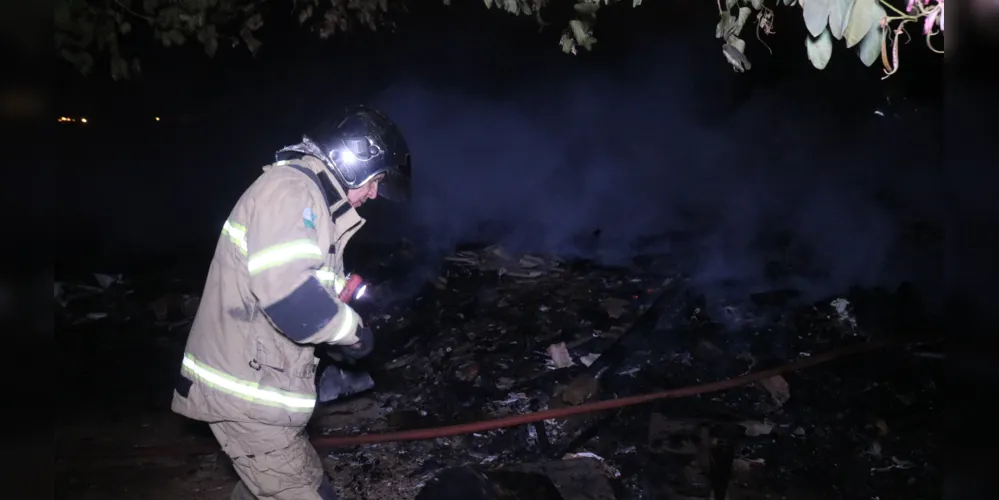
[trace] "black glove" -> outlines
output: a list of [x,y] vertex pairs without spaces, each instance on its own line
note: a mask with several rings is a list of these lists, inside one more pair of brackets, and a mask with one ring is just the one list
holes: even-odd
[[321,376],[318,385],[318,392],[319,402],[324,403],[371,389],[374,385],[374,381],[366,371],[347,370],[335,365],[331,365],[326,367]]
[[357,328],[356,335],[359,340],[355,345],[342,345],[338,346],[341,354],[350,360],[358,360],[368,355],[372,352],[374,345],[374,336],[370,329],[366,328]]

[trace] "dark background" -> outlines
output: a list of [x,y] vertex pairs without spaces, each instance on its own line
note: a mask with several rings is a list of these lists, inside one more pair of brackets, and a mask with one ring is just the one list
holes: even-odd
[[[28,37],[28,57],[8,64],[17,83],[47,90],[48,120],[62,114],[87,114],[93,126],[8,129],[8,165],[26,165],[27,176],[8,184],[7,209],[31,213],[14,219],[10,234],[35,237],[26,257],[44,271],[113,271],[146,263],[186,261],[194,274],[203,273],[224,214],[278,146],[291,142],[318,118],[347,102],[365,101],[384,106],[406,129],[416,156],[420,199],[409,209],[369,206],[364,238],[390,238],[419,226],[392,222],[418,220],[434,235],[418,239],[439,248],[474,232],[484,217],[511,220],[516,240],[557,244],[567,234],[608,223],[626,236],[694,225],[706,247],[728,255],[746,253],[745,239],[772,225],[761,215],[740,226],[741,215],[773,212],[815,222],[811,242],[827,250],[826,268],[851,269],[886,255],[882,241],[906,227],[897,218],[938,225],[946,243],[941,288],[951,300],[954,406],[947,419],[954,445],[948,458],[949,496],[969,499],[969,477],[992,477],[994,435],[980,432],[992,426],[994,391],[984,377],[993,354],[990,306],[995,303],[995,142],[990,127],[996,108],[993,55],[987,15],[973,34],[968,2],[955,2],[948,11],[949,60],[944,79],[938,57],[926,54],[919,39],[903,47],[903,70],[886,81],[838,45],[826,71],[812,70],[805,55],[799,10],[776,8],[777,36],[767,38],[774,56],[748,36],[753,70],[743,75],[730,72],[712,35],[716,11],[712,2],[656,2],[635,11],[622,7],[602,12],[596,52],[573,58],[560,54],[556,43],[565,18],[546,16],[553,25],[539,33],[533,20],[482,9],[476,1],[445,8],[434,5],[399,19],[396,33],[356,33],[327,44],[268,24],[264,50],[255,61],[238,49],[209,60],[195,47],[147,53],[143,79],[114,85],[99,75],[83,81],[59,64],[39,63],[52,45],[45,8]],[[729,225],[700,226],[662,206],[678,198],[681,205],[716,208]],[[885,208],[877,192],[908,201],[903,208]],[[744,274],[759,274],[758,254],[749,254]],[[946,141],[946,164],[934,163]],[[944,121],[940,122],[942,86],[946,91]],[[21,17],[5,14],[2,18],[13,26]],[[537,193],[563,191],[562,198]]]
[[837,45],[830,67],[820,73],[807,62],[799,8],[776,8],[776,36],[765,38],[775,55],[756,40],[754,21],[744,31],[754,69],[738,75],[725,63],[712,31],[718,15],[714,3],[652,2],[636,10],[622,6],[601,12],[596,51],[572,57],[560,53],[557,40],[571,12],[554,8],[544,16],[552,25],[541,31],[534,19],[486,9],[477,3],[419,7],[397,16],[395,32],[355,32],[324,44],[292,28],[293,21],[279,15],[259,33],[266,45],[255,59],[242,48],[222,51],[211,61],[196,46],[174,49],[147,47],[142,79],[113,85],[101,73],[84,80],[64,71],[55,108],[60,115],[87,116],[88,126],[58,126],[59,165],[74,165],[59,174],[64,242],[72,242],[74,253],[59,253],[57,272],[128,272],[184,262],[187,269],[203,273],[228,210],[276,150],[349,103],[364,102],[384,108],[406,132],[414,157],[416,201],[404,207],[376,201],[361,209],[370,222],[348,254],[348,264],[364,260],[366,243],[412,238],[424,251],[428,270],[457,243],[472,240],[503,243],[515,251],[551,251],[621,264],[640,252],[668,250],[709,296],[724,298],[777,287],[798,287],[812,300],[857,285],[895,285],[911,279],[928,295],[940,292],[941,60],[916,43],[903,47],[903,70],[884,82],[879,68],[865,68],[853,52]]

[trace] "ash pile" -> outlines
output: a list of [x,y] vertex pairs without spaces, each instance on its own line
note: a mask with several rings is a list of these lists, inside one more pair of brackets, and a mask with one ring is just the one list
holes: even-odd
[[[426,428],[472,422],[719,380],[791,362],[921,324],[919,303],[905,288],[891,292],[862,290],[801,304],[793,290],[756,294],[737,305],[709,305],[683,275],[662,272],[664,256],[644,256],[628,266],[612,267],[542,255],[512,255],[496,245],[455,253],[412,301],[367,317],[381,343],[367,366],[377,384],[370,392],[322,405],[313,422],[312,434],[337,435]],[[929,498],[941,492],[941,468],[935,457],[940,442],[930,423],[939,417],[939,352],[876,354],[770,379],[753,386],[613,411],[432,440],[361,446],[324,452],[326,463],[346,498],[601,498],[759,498],[767,495],[821,498]]]

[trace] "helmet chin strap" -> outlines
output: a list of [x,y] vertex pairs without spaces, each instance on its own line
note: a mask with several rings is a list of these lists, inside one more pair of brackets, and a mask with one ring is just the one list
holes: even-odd
[[326,190],[327,199],[331,201],[331,206],[341,199],[341,196],[335,186],[338,184],[345,194],[348,190],[336,177],[327,166],[318,177],[325,192]]

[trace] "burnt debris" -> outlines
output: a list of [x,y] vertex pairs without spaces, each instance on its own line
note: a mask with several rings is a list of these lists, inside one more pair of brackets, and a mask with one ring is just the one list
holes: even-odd
[[[370,303],[357,307],[380,340],[376,352],[364,365],[376,383],[374,389],[318,406],[309,430],[314,435],[352,434],[433,427],[561,407],[733,377],[877,337],[925,333],[928,324],[910,291],[854,290],[813,303],[800,303],[792,289],[757,293],[738,303],[711,305],[683,275],[664,272],[660,258],[644,258],[627,267],[610,267],[540,255],[513,256],[495,246],[457,253],[413,295],[401,297],[374,284]],[[372,499],[671,498],[932,498],[941,495],[940,437],[933,423],[940,418],[940,354],[931,345],[916,352],[891,351],[772,378],[751,387],[511,428],[431,440],[369,445],[321,452],[329,472],[344,498]],[[168,420],[169,383],[197,305],[196,284],[135,276],[97,275],[56,285],[60,369],[74,405],[73,384],[126,385],[123,396]],[[126,382],[120,373],[130,365],[82,368],[87,353],[128,349],[141,376]],[[65,473],[56,490],[75,491],[101,479],[70,460],[59,462]],[[199,458],[183,466],[200,481],[233,482],[225,466]],[[99,441],[129,447],[163,438],[136,426],[137,436],[103,436]],[[59,447],[81,446],[96,439],[77,432],[56,432]],[[161,458],[130,466],[176,468],[176,459]],[[183,440],[206,441],[182,427]]]

